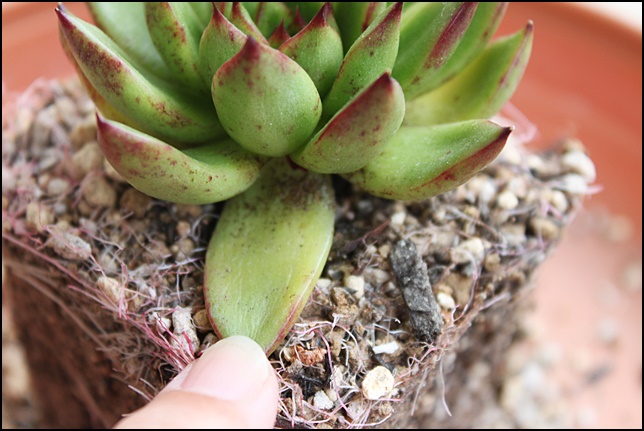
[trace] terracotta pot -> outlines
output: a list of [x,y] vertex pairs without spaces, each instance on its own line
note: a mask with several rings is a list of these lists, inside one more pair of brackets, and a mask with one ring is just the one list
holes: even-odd
[[[537,295],[540,315],[546,333],[562,350],[565,358],[587,351],[591,362],[588,372],[611,368],[612,372],[598,384],[575,393],[572,401],[580,408],[588,405],[597,417],[596,426],[641,427],[641,373],[642,329],[641,290],[625,294],[629,284],[634,289],[641,287],[642,201],[642,41],[640,32],[572,4],[558,3],[514,3],[510,7],[499,33],[508,33],[522,27],[529,18],[535,22],[535,43],[532,58],[523,82],[512,101],[540,131],[534,145],[544,148],[563,136],[577,136],[587,147],[597,167],[597,181],[602,190],[588,200],[588,210],[573,227],[553,258],[541,270]],[[74,72],[60,48],[54,12],[55,2],[39,3],[2,3],[2,64],[3,90],[20,91],[36,78],[54,78],[71,76]],[[620,328],[617,343],[607,347],[599,346],[595,327],[605,321],[617,322]],[[611,309],[601,298],[610,282],[618,297]],[[572,382],[570,365],[562,361],[554,372]],[[68,3],[67,7],[82,18],[89,18],[83,4]],[[635,281],[624,281],[625,270],[633,271]]]

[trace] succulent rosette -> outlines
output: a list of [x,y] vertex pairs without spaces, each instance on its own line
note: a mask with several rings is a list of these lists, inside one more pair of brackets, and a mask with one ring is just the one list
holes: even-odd
[[183,204],[207,204],[227,200],[206,253],[204,292],[213,327],[220,337],[241,334],[255,339],[269,353],[281,341],[301,312],[325,264],[333,239],[335,200],[330,174],[337,174],[370,194],[391,199],[420,200],[451,190],[487,166],[501,151],[511,130],[486,120],[500,110],[519,84],[530,55],[533,34],[531,22],[515,34],[492,40],[508,3],[446,2],[416,3],[354,2],[322,3],[236,2],[232,3],[130,2],[126,3],[89,3],[95,26],[72,15],[61,5],[57,9],[62,43],[97,108],[98,141],[109,163],[135,188],[155,198]]

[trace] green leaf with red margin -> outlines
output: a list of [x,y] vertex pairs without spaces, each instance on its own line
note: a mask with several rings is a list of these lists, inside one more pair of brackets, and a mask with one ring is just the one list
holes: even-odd
[[405,107],[404,97],[401,86],[386,72],[370,86],[360,93],[329,121],[311,140],[303,149],[290,156],[295,163],[312,171],[322,173],[345,173],[360,169],[380,154],[385,145],[398,129],[403,120]]
[[359,171],[344,175],[347,180],[373,195],[389,199],[410,200],[420,200],[446,192],[464,183],[495,159],[503,148],[512,129],[503,127],[486,120],[474,120],[465,122],[425,127],[401,127],[385,148],[381,155]]
[[207,204],[225,200],[242,192],[251,186],[258,177],[265,160],[244,150],[229,139],[214,143],[181,151],[157,139],[122,124],[105,119],[97,115],[98,142],[106,158],[114,168],[126,181],[140,191],[155,198],[182,204]]
[[327,2],[307,26],[279,47],[279,50],[294,60],[304,69],[314,82],[321,98],[327,94],[334,82],[343,60],[342,42],[338,33],[327,23],[327,17],[332,11],[331,7]]
[[204,295],[211,322],[218,336],[244,335],[254,339],[269,355],[286,335],[299,316],[324,267],[332,244],[335,212],[335,199],[330,176],[312,173],[290,165],[283,157],[270,162],[254,185],[250,189],[226,203],[207,250],[204,277]]
[[403,124],[410,126],[440,124],[479,118],[488,118],[496,114],[510,98],[519,84],[527,66],[532,47],[533,35],[533,27],[531,21],[524,29],[514,34],[494,41],[469,65],[456,76],[439,88],[417,99],[407,103],[407,113]]
[[218,120],[211,102],[207,100],[201,101],[193,95],[183,93],[150,76],[145,76],[134,66],[130,63],[126,54],[107,36],[98,28],[75,17],[61,8],[56,8],[60,29],[76,62],[94,89],[113,107],[136,124],[141,126],[142,131],[177,147],[211,141],[223,135],[224,131]]

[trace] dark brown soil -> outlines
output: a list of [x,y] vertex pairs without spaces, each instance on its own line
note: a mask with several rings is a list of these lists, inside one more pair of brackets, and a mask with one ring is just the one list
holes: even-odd
[[[579,207],[591,180],[587,166],[562,161],[564,153],[586,157],[579,142],[559,142],[549,153],[533,154],[515,142],[509,144],[500,159],[464,186],[439,197],[416,203],[387,201],[357,191],[341,180],[335,180],[338,205],[334,243],[329,261],[298,323],[270,358],[281,379],[281,405],[277,420],[278,427],[475,427],[473,412],[500,410],[510,349],[523,334],[521,329],[534,272],[549,255]],[[153,396],[181,369],[216,339],[205,315],[201,286],[204,252],[222,205],[182,206],[153,200],[132,189],[105,163],[95,141],[94,109],[75,82],[38,82],[23,96],[3,95],[3,264],[8,276],[3,286],[3,310],[8,306],[14,319],[10,339],[25,349],[33,390],[17,394],[5,386],[3,358],[3,418],[23,427],[106,427]],[[405,278],[415,280],[418,292],[431,293],[432,312],[417,317],[417,304],[401,293]],[[391,257],[406,243],[406,258],[418,260],[413,269],[392,268]],[[380,373],[393,382],[392,387],[373,385],[369,373]],[[499,423],[515,427],[521,422],[509,412]],[[458,418],[449,422],[444,405],[456,407]]]

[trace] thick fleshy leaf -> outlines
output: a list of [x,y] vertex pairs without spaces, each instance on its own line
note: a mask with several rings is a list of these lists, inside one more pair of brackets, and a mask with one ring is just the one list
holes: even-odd
[[388,199],[417,200],[428,198],[448,191],[464,183],[494,160],[503,148],[512,128],[504,128],[486,120],[472,120],[472,121],[425,127],[401,127],[386,147],[381,155],[359,171],[343,176],[353,184],[374,195]]
[[404,124],[409,126],[439,124],[479,118],[488,118],[497,113],[510,98],[521,80],[531,54],[533,35],[533,26],[530,22],[526,28],[514,34],[494,41],[469,65],[455,77],[433,92],[407,103],[407,111]]
[[333,6],[334,11],[342,39],[344,52],[348,51],[356,40],[368,27],[387,7],[387,2],[335,2]]
[[139,69],[155,75],[167,81],[172,79],[172,74],[157,50],[150,36],[147,26],[145,12],[145,2],[87,2],[88,8],[96,25],[120,47],[128,55],[129,59]]
[[[251,17],[251,15],[241,2],[233,2],[232,5],[230,17],[230,22],[234,25],[247,36],[251,36],[261,43],[268,44],[266,39]],[[252,2],[246,2],[246,4],[250,4]],[[255,14],[256,10],[252,13]]]
[[283,2],[260,2],[258,6],[257,11],[254,16],[254,21],[257,25],[258,28],[267,39],[283,21],[285,27],[289,27],[291,25],[293,18],[291,11]]
[[70,49],[66,39],[62,33],[62,32],[59,28],[59,37],[61,45],[68,59],[72,64],[83,87],[94,104],[99,113],[104,117],[108,119],[123,123],[132,127],[136,127],[136,125],[129,119],[108,103],[102,95],[98,92],[96,90],[91,83],[85,76],[82,70],[78,64]]
[[279,50],[294,60],[304,69],[315,84],[320,96],[325,96],[332,86],[343,60],[342,42],[338,33],[328,23],[326,18],[331,11],[331,6],[327,3],[306,27],[283,44]]
[[211,85],[213,76],[222,65],[240,51],[247,39],[246,35],[229,21],[221,12],[216,5],[213,9],[212,17],[210,22],[204,31],[199,46],[199,69],[203,79],[209,89]]
[[224,134],[211,102],[201,100],[193,95],[180,93],[177,89],[166,86],[157,80],[151,81],[152,77],[143,75],[125,59],[126,55],[99,29],[58,8],[57,12],[61,31],[65,38],[74,57],[85,76],[100,95],[112,106],[142,128],[143,131],[175,146],[210,141]]
[[97,116],[98,141],[105,156],[112,166],[126,181],[143,193],[156,198],[183,204],[207,204],[224,200],[243,192],[258,178],[265,159],[249,153],[238,146],[230,139],[181,151],[155,138],[124,125]]
[[436,74],[444,65],[458,46],[467,29],[478,6],[477,2],[423,2],[413,4],[406,9],[403,15],[400,31],[400,45],[397,59],[392,74],[400,83],[405,92],[405,97],[409,100],[427,92],[438,86],[441,82],[435,79]]
[[389,140],[399,128],[404,116],[405,102],[401,86],[386,72],[369,87],[360,93],[329,121],[302,150],[290,155],[294,162],[312,171],[322,173],[345,173],[360,169],[380,154]]
[[187,2],[192,9],[195,16],[199,23],[199,27],[203,30],[208,24],[211,19],[212,14],[213,10],[213,2]]
[[472,19],[464,35],[453,54],[449,57],[442,67],[432,72],[432,79],[436,88],[454,76],[482,52],[495,33],[504,15],[509,2],[480,2]]
[[204,30],[189,3],[183,2],[146,2],[145,7],[147,23],[151,38],[157,50],[176,79],[196,91],[207,91],[208,87],[204,86],[199,70],[199,46],[201,35]]
[[269,355],[280,341],[284,338],[300,314],[325,264],[332,243],[335,212],[335,201],[330,176],[311,173],[291,166],[282,158],[272,161],[264,170],[260,178],[249,190],[227,202],[218,222],[206,254],[204,294],[212,324],[219,336],[245,335],[257,341]]
[[229,135],[245,148],[254,153],[271,156],[281,156],[291,153],[306,142],[314,131],[320,117],[321,109],[321,102],[314,83],[305,71],[294,61],[280,52],[266,45],[259,43],[250,35],[246,43],[240,52],[223,65],[214,76],[212,86],[212,98],[222,124]]
[[323,6],[324,6],[325,2],[286,2],[287,5],[291,10],[294,15],[297,10],[301,17],[304,22],[310,22]]
[[375,20],[355,42],[346,54],[337,77],[329,93],[324,100],[323,120],[329,119],[357,94],[385,72],[390,71],[394,64],[398,50],[398,44],[402,3],[398,2],[392,5]]
[[279,26],[275,29],[268,39],[268,43],[272,48],[277,49],[287,41],[291,37],[284,26],[284,22],[282,21]]

